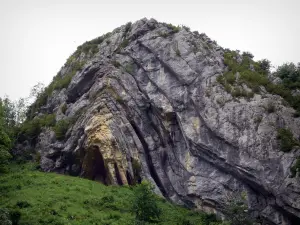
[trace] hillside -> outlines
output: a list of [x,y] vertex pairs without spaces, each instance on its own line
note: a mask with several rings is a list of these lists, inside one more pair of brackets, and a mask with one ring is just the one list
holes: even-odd
[[[18,142],[13,151],[15,156],[36,153],[42,170],[83,177],[109,185],[133,185],[145,178],[154,184],[156,192],[172,202],[223,216],[224,207],[231,197],[244,195],[247,200],[248,211],[253,217],[264,221],[265,224],[284,224],[288,225],[300,223],[300,182],[299,178],[300,158],[300,121],[299,68],[283,68],[279,74],[271,74],[267,60],[255,61],[250,53],[224,49],[203,33],[193,32],[186,26],[179,27],[149,19],[143,19],[133,23],[128,23],[100,37],[85,43],[77,48],[54,78],[50,85],[40,94],[27,113],[27,119],[20,128]],[[291,76],[285,71],[296,71]]]
[[[119,225],[130,225],[134,224],[134,217],[130,211],[133,199],[133,187],[106,186],[98,182],[88,180],[75,177],[59,175],[52,173],[45,173],[37,171],[32,163],[23,165],[10,165],[11,173],[0,177],[0,188],[1,206],[8,208],[15,219],[20,218],[18,225],[30,225],[51,224],[59,225],[76,224],[80,225],[84,224]],[[157,197],[158,204],[162,211],[160,224],[170,225],[187,223],[201,225],[208,225],[210,221],[214,221],[213,217],[208,215],[197,213],[181,207],[170,204],[161,198]]]

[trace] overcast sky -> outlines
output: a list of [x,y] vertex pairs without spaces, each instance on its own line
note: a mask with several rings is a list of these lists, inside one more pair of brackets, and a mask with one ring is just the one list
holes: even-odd
[[206,33],[209,37],[215,40],[223,47],[245,51],[250,51],[257,59],[268,58],[274,66],[289,61],[300,62],[300,0],[294,0],[205,0],[155,1],[138,1],[128,0],[124,1],[76,0],[0,0],[0,27],[1,31],[0,52],[1,77],[0,82],[0,97],[7,94],[13,99],[29,95],[30,88],[38,82],[48,84],[56,74],[69,56],[76,50],[77,46],[88,40],[92,39],[112,30],[117,27],[131,21],[133,22],[144,17],[153,18],[159,21],[171,23],[175,25],[182,24],[189,26],[193,30]]

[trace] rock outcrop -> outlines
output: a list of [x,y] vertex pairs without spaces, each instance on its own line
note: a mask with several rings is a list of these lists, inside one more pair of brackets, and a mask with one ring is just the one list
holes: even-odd
[[[74,75],[67,88],[55,89],[39,113],[55,113],[57,121],[68,120],[70,124],[64,138],[58,139],[50,128],[44,129],[38,138],[35,148],[41,155],[41,166],[44,171],[54,171],[88,178],[100,181],[106,184],[134,184],[142,178],[150,180],[156,186],[156,191],[174,202],[210,212],[223,213],[218,210],[227,200],[226,196],[236,192],[246,192],[249,208],[253,215],[264,219],[269,224],[300,224],[300,185],[299,178],[290,178],[290,169],[300,152],[296,150],[286,153],[280,151],[277,136],[277,128],[288,127],[294,135],[300,135],[300,119],[293,117],[294,109],[283,103],[282,98],[265,91],[248,99],[242,97],[237,98],[226,92],[223,86],[215,80],[227,70],[223,58],[224,50],[205,35],[189,31],[187,27],[179,28],[152,20],[143,19],[132,24],[128,24],[117,29],[105,37],[94,52],[82,52],[62,68],[58,75],[62,78],[68,75],[76,62],[85,62],[82,70]],[[271,101],[276,110],[268,113],[265,106]]]

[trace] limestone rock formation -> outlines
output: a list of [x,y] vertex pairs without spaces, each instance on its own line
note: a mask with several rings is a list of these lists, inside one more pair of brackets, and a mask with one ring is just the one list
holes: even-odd
[[[55,79],[63,80],[72,73],[70,84],[62,88],[54,88],[44,105],[36,110],[34,116],[45,114],[55,114],[57,121],[68,121],[67,133],[61,138],[57,138],[52,128],[44,128],[33,147],[41,154],[41,166],[44,171],[54,171],[88,178],[100,181],[106,184],[133,184],[141,179],[149,179],[156,187],[156,191],[174,202],[210,212],[222,213],[219,209],[226,201],[226,196],[235,192],[246,193],[249,207],[253,215],[261,217],[270,224],[300,224],[300,182],[298,177],[290,177],[290,168],[295,162],[300,153],[297,149],[287,153],[280,151],[277,136],[277,129],[283,127],[289,128],[295,136],[300,135],[300,119],[293,117],[294,109],[283,102],[280,96],[263,91],[248,99],[235,97],[225,91],[223,86],[215,80],[228,69],[224,63],[224,50],[204,34],[189,31],[186,27],[179,28],[150,19],[143,19],[131,24],[124,25],[99,39],[80,47],[63,67]],[[268,112],[265,107],[271,100],[276,112]],[[74,72],[74,68],[78,63],[82,63],[82,69]]]

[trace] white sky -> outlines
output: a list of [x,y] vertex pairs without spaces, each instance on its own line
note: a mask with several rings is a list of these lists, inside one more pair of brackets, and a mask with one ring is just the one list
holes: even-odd
[[117,27],[130,21],[133,22],[144,17],[150,18],[152,17],[161,22],[169,22],[175,25],[182,24],[189,26],[192,31],[196,30],[205,33],[223,47],[245,51],[250,51],[257,59],[268,58],[275,66],[289,61],[300,62],[300,0],[204,0],[159,1],[152,0],[145,3],[141,0],[137,1],[131,0],[122,1],[76,0],[0,0],[0,63],[1,67],[0,78],[0,97],[7,93],[12,99],[28,96],[31,87],[38,82],[48,84],[56,74],[69,56],[76,50],[77,46],[88,40],[92,39],[112,30]]

